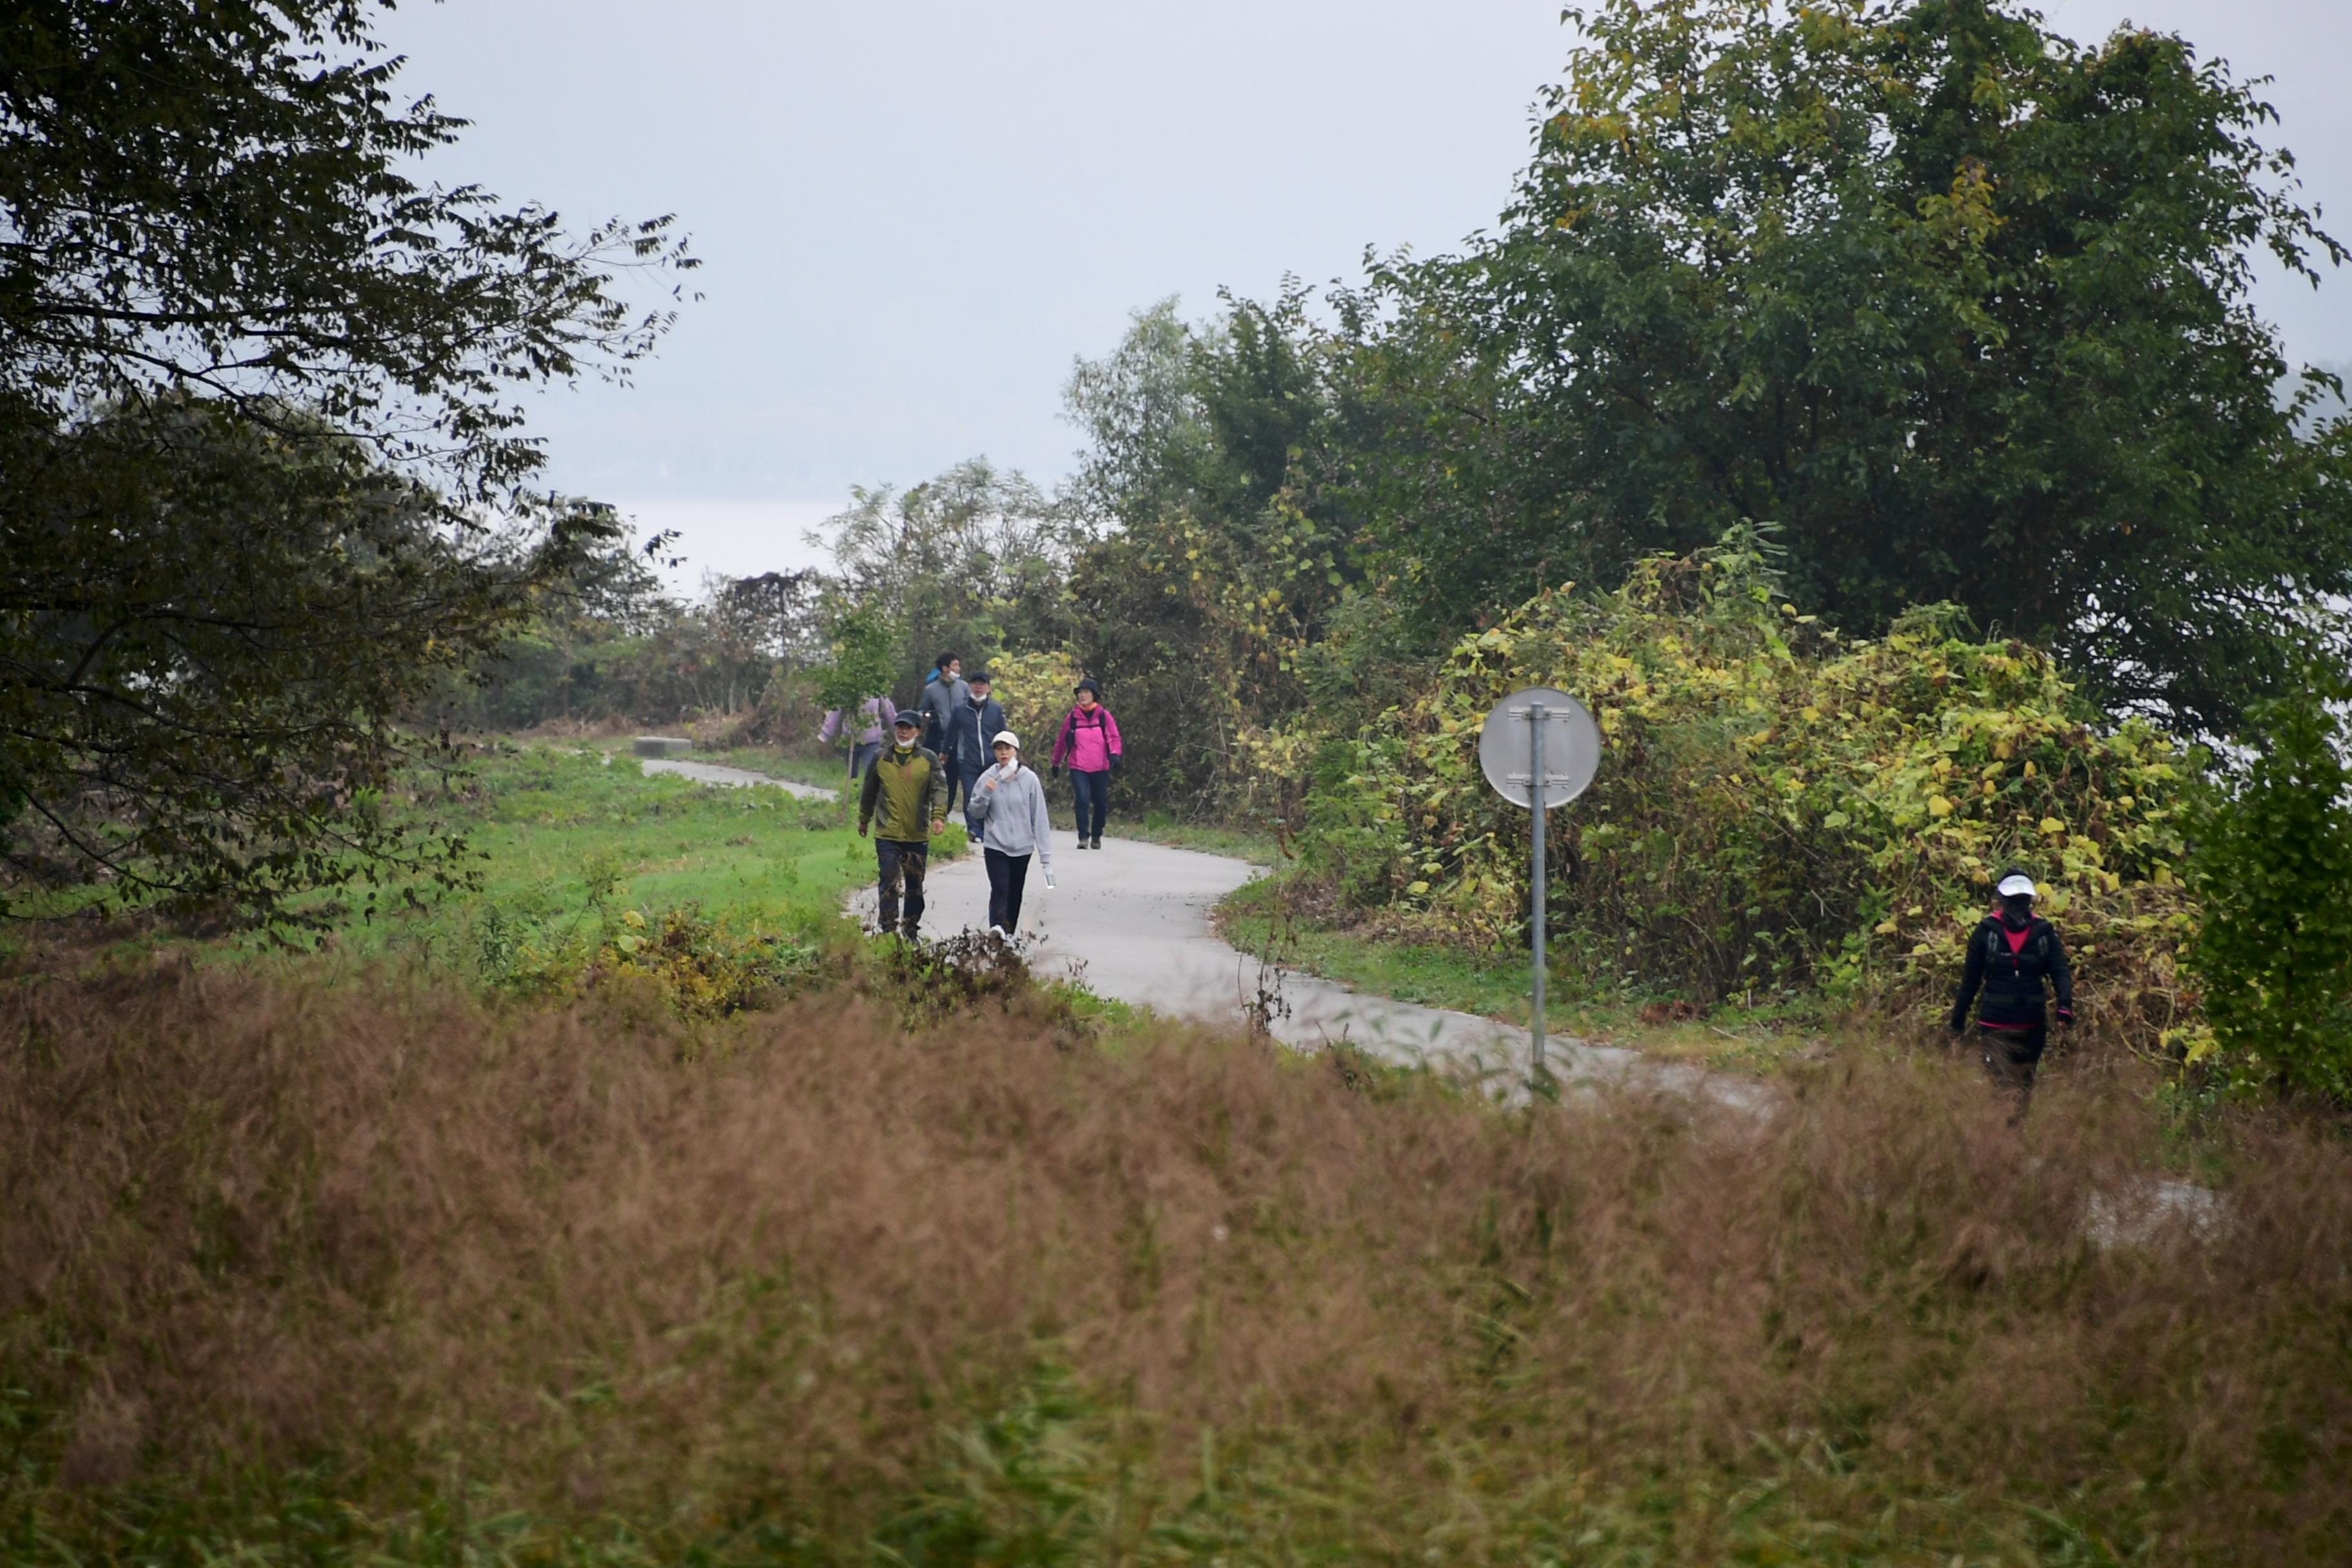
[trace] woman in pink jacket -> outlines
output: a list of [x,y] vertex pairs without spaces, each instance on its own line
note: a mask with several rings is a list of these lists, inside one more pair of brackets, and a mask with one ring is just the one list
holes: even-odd
[[1076,802],[1078,848],[1099,848],[1106,818],[1110,777],[1121,766],[1122,744],[1119,730],[1109,710],[1099,702],[1099,686],[1088,677],[1075,687],[1076,702],[1057,733],[1050,758],[1053,775],[1058,776],[1066,762],[1071,772]]

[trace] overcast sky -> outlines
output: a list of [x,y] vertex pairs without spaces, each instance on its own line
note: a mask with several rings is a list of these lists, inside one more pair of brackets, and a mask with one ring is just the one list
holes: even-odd
[[[477,123],[429,172],[556,206],[575,223],[675,211],[706,263],[689,280],[705,294],[631,388],[551,392],[535,416],[556,488],[616,501],[648,525],[682,531],[690,584],[705,566],[739,574],[809,561],[802,531],[845,504],[852,484],[910,483],[976,453],[1050,481],[1067,470],[1077,437],[1057,416],[1072,357],[1106,353],[1133,310],[1171,295],[1204,315],[1221,287],[1264,296],[1289,271],[1313,282],[1355,275],[1365,246],[1442,252],[1495,219],[1527,154],[1535,92],[1557,76],[1570,43],[1555,0],[1203,0],[1152,7],[1082,0],[848,5],[793,0],[410,0],[383,30],[411,61],[402,84]],[[2128,19],[2185,35],[2247,76],[2265,75],[2311,197],[2352,237],[2352,0],[2049,0],[2043,10],[2060,30],[2091,40]],[[2352,362],[2352,276],[2319,290],[2272,279],[2258,299],[2301,359]]]

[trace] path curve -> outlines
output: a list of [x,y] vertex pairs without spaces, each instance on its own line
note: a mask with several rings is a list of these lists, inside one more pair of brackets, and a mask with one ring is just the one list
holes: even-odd
[[[1270,1032],[1293,1047],[1312,1050],[1342,1038],[1389,1060],[1481,1073],[1500,1096],[1523,1098],[1531,1046],[1526,1030],[1483,1017],[1361,994],[1334,982],[1290,969],[1269,970],[1214,935],[1208,914],[1217,901],[1260,872],[1239,859],[1113,837],[1098,850],[1077,850],[1074,834],[1053,834],[1057,888],[1048,890],[1034,868],[1019,932],[1039,973],[1081,980],[1092,992],[1170,1016],[1223,1025],[1242,1023],[1263,985],[1277,999]],[[2191,1184],[2153,1177],[2089,1199],[2084,1232],[2100,1249],[2148,1247],[2177,1226],[2201,1242],[2222,1233],[2229,1218],[2223,1195]],[[1566,1083],[1622,1082],[1708,1100],[1758,1115],[1771,1115],[1774,1097],[1765,1085],[1568,1037],[1549,1040],[1549,1066]],[[981,858],[973,855],[937,867],[929,879],[926,935],[986,927],[988,888]],[[641,759],[642,769],[730,787],[772,785],[808,798],[835,798],[832,790],[719,765],[676,760]],[[848,910],[871,924],[877,896],[870,884],[851,897]]]
[[839,798],[837,790],[721,765],[678,759],[638,758],[639,766],[646,774],[668,773],[708,784],[738,787],[773,786],[803,798],[831,800]]
[[[1223,942],[1213,930],[1209,913],[1219,900],[1259,872],[1241,859],[1119,837],[1106,838],[1102,849],[1077,850],[1074,833],[1053,834],[1057,887],[1049,890],[1033,867],[1020,932],[1037,973],[1080,982],[1096,994],[1171,1016],[1225,1026],[1245,1023],[1257,1006],[1267,1010],[1270,1034],[1296,1047],[1314,1050],[1343,1039],[1387,1060],[1468,1072],[1511,1094],[1529,1078],[1532,1046],[1526,1029],[1482,1016],[1381,997],[1292,968],[1267,964]],[[1548,1040],[1548,1066],[1565,1081],[1629,1081],[1757,1109],[1763,1098],[1758,1086],[1623,1049],[1559,1036]],[[933,869],[924,933],[934,937],[988,926],[988,889],[983,863],[973,854]],[[774,786],[805,798],[837,799],[833,790],[727,766],[679,759],[638,759],[643,771],[730,787]],[[877,899],[870,883],[849,900],[849,912],[872,924]]]
[[[1096,994],[1173,1016],[1222,1025],[1244,1023],[1262,985],[1276,997],[1270,1033],[1296,1047],[1317,1048],[1343,1038],[1388,1060],[1467,1069],[1507,1087],[1528,1077],[1531,1045],[1526,1029],[1480,1016],[1372,995],[1295,969],[1265,967],[1213,933],[1209,912],[1219,900],[1259,872],[1240,859],[1124,838],[1106,838],[1100,850],[1078,850],[1073,833],[1053,834],[1057,888],[1047,889],[1033,866],[1019,935],[1031,951],[1033,967],[1045,977],[1076,979]],[[1633,1076],[1717,1098],[1748,1098],[1747,1085],[1723,1089],[1718,1076],[1649,1058],[1630,1050],[1557,1037],[1548,1042],[1551,1069],[1565,1079],[1622,1079]],[[936,867],[929,877],[924,932],[933,937],[987,927],[988,889],[984,868],[973,856]],[[877,897],[869,886],[852,897],[851,912],[871,923]]]

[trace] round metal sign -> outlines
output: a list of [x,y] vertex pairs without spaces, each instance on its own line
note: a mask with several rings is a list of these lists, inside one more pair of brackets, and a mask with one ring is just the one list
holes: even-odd
[[1578,700],[1557,689],[1538,688],[1516,691],[1497,704],[1483,721],[1478,753],[1485,777],[1499,795],[1517,806],[1533,808],[1534,727],[1539,712],[1544,727],[1541,748],[1546,783],[1544,800],[1547,808],[1563,805],[1585,792],[1596,775],[1601,750],[1601,731],[1592,716]]

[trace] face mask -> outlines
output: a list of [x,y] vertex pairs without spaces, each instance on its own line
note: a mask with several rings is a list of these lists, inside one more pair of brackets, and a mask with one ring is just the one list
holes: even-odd
[[895,749],[902,752],[913,750],[915,742],[910,739],[900,739],[894,736]]

